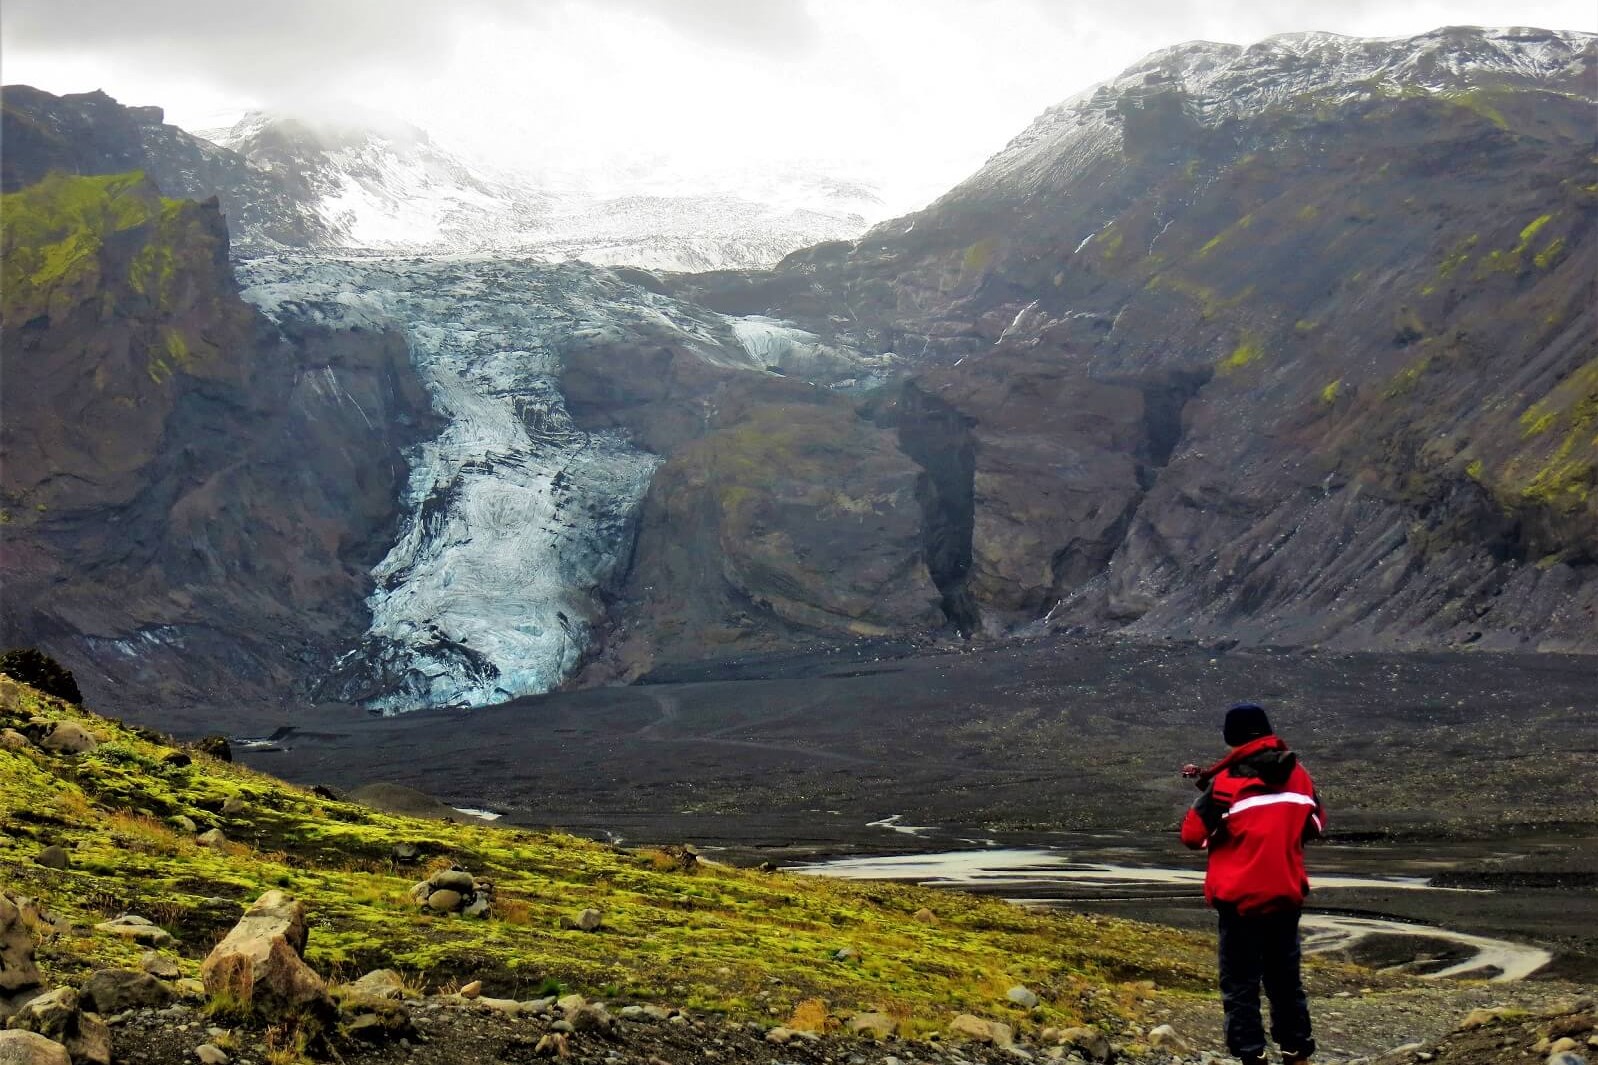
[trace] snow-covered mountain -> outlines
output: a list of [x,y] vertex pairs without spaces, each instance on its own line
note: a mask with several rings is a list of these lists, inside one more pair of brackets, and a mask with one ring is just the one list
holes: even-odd
[[[626,167],[520,176],[464,161],[412,125],[381,119],[347,123],[253,112],[228,129],[203,131],[203,136],[245,157],[252,165],[288,186],[332,235],[321,246],[410,253],[502,253],[550,261],[578,259],[601,265],[628,265],[675,271],[771,265],[796,248],[856,236],[886,211],[873,187],[817,168],[785,167],[726,175],[683,175],[667,160],[639,160]],[[255,233],[239,234],[249,246]]]
[[956,199],[1001,190],[1008,195],[1065,187],[1093,161],[1122,148],[1138,127],[1161,139],[1179,134],[1172,122],[1212,128],[1307,99],[1327,107],[1364,98],[1420,93],[1456,98],[1466,105],[1478,103],[1481,91],[1522,88],[1590,95],[1595,34],[1526,28],[1449,27],[1408,38],[1355,38],[1327,32],[1301,32],[1271,36],[1249,46],[1202,41],[1185,43],[1154,51],[1118,76],[1075,95],[1046,110],[973,176],[948,195]]

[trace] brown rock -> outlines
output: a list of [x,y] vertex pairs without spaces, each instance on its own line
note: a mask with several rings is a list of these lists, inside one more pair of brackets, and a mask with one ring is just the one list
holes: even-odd
[[883,1040],[894,1036],[898,1024],[892,1016],[878,1012],[857,1013],[848,1023],[849,1030],[856,1033],[869,1035],[875,1039]]
[[34,961],[34,946],[32,937],[22,920],[21,910],[10,895],[0,892],[0,998],[35,988],[41,985],[41,978]]
[[1100,1062],[1108,1062],[1112,1055],[1112,1048],[1107,1035],[1097,1028],[1080,1026],[1062,1029],[1059,1036],[1060,1044],[1076,1048],[1082,1055],[1090,1060]]
[[971,1041],[988,1044],[1001,1048],[1013,1045],[1013,1032],[1009,1025],[983,1019],[970,1014],[959,1014],[950,1022],[948,1030],[951,1035]]
[[59,1043],[34,1033],[20,1030],[0,1031],[0,1065],[73,1065],[67,1050]]
[[932,910],[924,907],[915,912],[912,919],[918,923],[930,926],[936,926],[938,923],[938,919]]
[[57,723],[39,744],[42,748],[55,754],[73,755],[91,752],[99,746],[99,740],[86,729],[75,722],[63,721]]
[[7,750],[18,751],[32,747],[32,744],[25,735],[11,728],[0,729],[0,747]]
[[586,932],[596,931],[600,928],[603,920],[602,914],[599,910],[591,908],[585,908],[574,920],[575,927]]
[[164,946],[172,943],[173,939],[171,935],[145,918],[135,915],[124,915],[110,921],[99,923],[94,927],[99,931],[156,947]]
[[569,1042],[566,1035],[561,1033],[550,1033],[541,1037],[535,1047],[535,1055],[542,1057],[549,1057],[566,1058],[570,1057]]
[[385,969],[371,972],[349,985],[349,990],[362,997],[375,999],[396,1000],[406,998],[406,993],[402,977],[394,970]]
[[304,904],[279,891],[270,891],[257,900],[223,941],[209,954],[200,971],[208,994],[247,1004],[269,1016],[322,1007],[328,1002],[326,986],[322,980],[301,958],[308,937]]
[[460,909],[463,903],[463,896],[458,892],[450,889],[432,890],[427,899],[427,905],[430,909],[440,912],[454,912]]
[[473,981],[460,988],[459,994],[462,998],[469,999],[476,999],[481,995],[482,989],[482,985],[481,981]]

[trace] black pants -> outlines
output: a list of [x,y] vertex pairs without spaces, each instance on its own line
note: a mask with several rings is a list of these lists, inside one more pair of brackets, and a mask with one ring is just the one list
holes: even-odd
[[1266,1044],[1260,1006],[1260,990],[1262,982],[1271,1007],[1272,1037],[1281,1050],[1306,1055],[1314,1051],[1307,997],[1300,978],[1299,909],[1293,908],[1265,914],[1240,915],[1234,905],[1219,903],[1219,972],[1225,1019],[1225,1038],[1231,1053],[1245,1060],[1264,1056]]

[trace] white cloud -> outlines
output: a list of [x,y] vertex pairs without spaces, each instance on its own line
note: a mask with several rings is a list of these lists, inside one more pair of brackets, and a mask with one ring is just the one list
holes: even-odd
[[1192,38],[1248,42],[1276,32],[1313,28],[1360,35],[1405,35],[1452,23],[1527,24],[1569,29],[1594,28],[1591,3],[1562,0],[1348,0],[1339,4],[1246,0],[1132,0],[1117,6],[1046,0],[450,0],[287,0],[248,5],[198,0],[6,0],[0,10],[5,78],[62,93],[101,87],[128,103],[161,103],[179,125],[213,125],[219,112],[263,104],[316,112],[337,100],[406,117],[442,140],[516,168],[653,159],[677,168],[770,165],[798,156],[847,158],[885,179],[928,195],[959,180],[1049,104],[1112,75],[1152,49]]

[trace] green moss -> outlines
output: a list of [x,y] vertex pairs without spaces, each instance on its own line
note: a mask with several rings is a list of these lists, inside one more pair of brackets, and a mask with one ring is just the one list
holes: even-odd
[[1342,393],[1343,383],[1341,379],[1337,379],[1332,381],[1323,387],[1320,393],[1320,397],[1322,402],[1329,405],[1335,402]]
[[1483,481],[1485,473],[1485,466],[1481,459],[1474,459],[1467,464],[1465,470],[1466,474],[1472,479],[1478,482]]
[[1547,269],[1562,258],[1565,246],[1564,238],[1560,237],[1553,240],[1534,256],[1534,264],[1540,269]]
[[1470,259],[1471,250],[1479,243],[1479,236],[1474,234],[1462,240],[1452,248],[1444,258],[1439,266],[1438,274],[1439,278],[1446,279],[1452,275],[1462,265]]
[[1543,214],[1529,223],[1520,231],[1518,244],[1514,252],[1518,253],[1526,249],[1540,230],[1550,222],[1553,214]]
[[1554,412],[1543,409],[1540,404],[1534,404],[1520,416],[1519,422],[1522,427],[1524,437],[1530,437],[1545,433],[1553,426],[1559,416]]
[[998,246],[998,241],[994,238],[987,238],[969,245],[962,258],[962,271],[966,273],[979,272],[987,268],[994,256]]
[[1264,355],[1264,350],[1257,337],[1246,333],[1233,351],[1219,363],[1219,369],[1223,372],[1236,371],[1257,361]]
[[1488,89],[1476,89],[1442,94],[1443,98],[1457,106],[1483,117],[1500,129],[1507,130],[1510,125],[1496,105],[1503,102],[1504,93]]
[[[1126,1015],[1126,1000],[1112,992],[1088,1002],[1087,991],[1143,976],[1175,988],[1207,988],[1213,949],[1197,936],[1105,918],[1028,912],[995,900],[882,883],[857,883],[715,866],[686,871],[657,852],[633,852],[568,836],[414,820],[328,799],[200,755],[186,768],[163,763],[168,750],[102,718],[79,712],[6,679],[0,681],[0,727],[34,718],[79,720],[104,741],[93,754],[65,760],[31,749],[0,754],[0,879],[84,928],[114,912],[140,912],[178,936],[183,968],[190,974],[236,914],[207,904],[212,895],[242,902],[276,885],[307,901],[314,922],[307,955],[320,970],[394,967],[433,987],[452,979],[483,977],[520,998],[552,985],[594,994],[608,988],[651,994],[667,988],[676,1002],[748,1017],[814,995],[846,1009],[878,1004],[932,1026],[956,1011],[1005,1011],[1005,991],[1016,981],[1051,989],[1032,1024],[1059,1024]],[[421,871],[397,872],[387,858],[392,843],[404,840],[495,881],[496,916],[485,921],[419,913],[406,894]],[[94,967],[135,966],[142,947],[89,933],[42,957],[50,982],[73,982]],[[50,838],[72,849],[75,868],[65,875],[31,864],[42,816]],[[223,827],[232,843],[208,849],[139,808]],[[599,937],[566,927],[575,910],[592,905],[605,912],[606,933]],[[215,813],[224,798],[243,797],[248,812],[230,819]],[[846,944],[861,950],[863,964],[837,964],[831,955]],[[911,915],[924,906],[938,915],[937,925],[920,925]]]
[[1119,226],[1112,224],[1100,236],[1099,241],[1101,258],[1108,260],[1115,258],[1120,252],[1124,245],[1124,235]]

